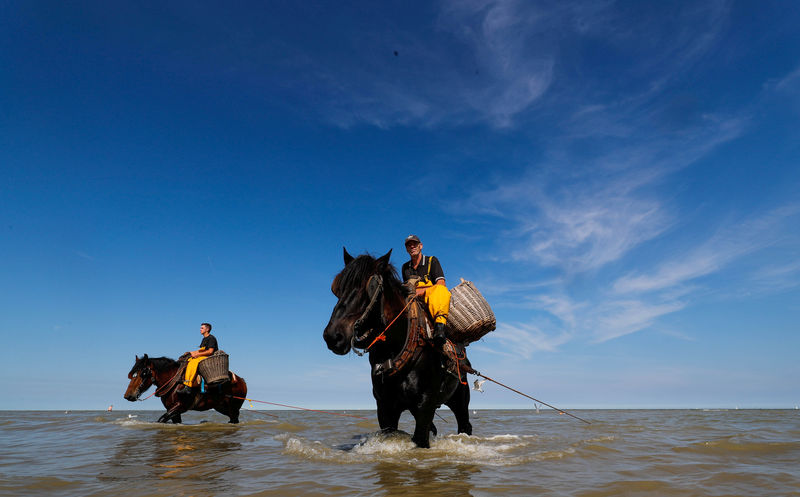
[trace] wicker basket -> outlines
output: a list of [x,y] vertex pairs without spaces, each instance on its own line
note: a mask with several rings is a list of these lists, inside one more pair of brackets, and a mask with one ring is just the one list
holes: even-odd
[[198,365],[198,372],[205,380],[207,384],[211,384],[230,380],[229,379],[228,371],[229,365],[229,355],[220,350],[218,350],[206,359],[201,361]]
[[488,303],[472,282],[466,281],[462,278],[461,283],[451,290],[451,298],[446,330],[447,337],[454,342],[467,344],[478,340],[496,328],[496,319]]

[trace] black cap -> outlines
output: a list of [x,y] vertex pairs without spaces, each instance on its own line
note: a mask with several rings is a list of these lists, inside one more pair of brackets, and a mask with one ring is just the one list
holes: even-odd
[[421,240],[417,236],[412,234],[405,238],[405,244],[409,244],[408,243],[413,241],[414,242],[421,243]]

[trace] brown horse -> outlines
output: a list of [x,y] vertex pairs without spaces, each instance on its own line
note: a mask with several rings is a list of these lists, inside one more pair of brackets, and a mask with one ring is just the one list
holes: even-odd
[[157,421],[165,423],[171,420],[174,423],[181,423],[181,414],[189,410],[205,411],[212,408],[229,417],[229,423],[238,423],[239,413],[247,393],[247,385],[242,377],[229,372],[230,381],[208,386],[207,393],[200,393],[198,389],[192,389],[191,394],[180,394],[176,392],[177,386],[181,384],[183,368],[180,362],[165,357],[149,358],[146,353],[142,358],[136,357],[135,363],[128,375],[130,382],[124,396],[127,401],[135,402],[152,385],[156,386],[155,395],[160,398],[167,411]]

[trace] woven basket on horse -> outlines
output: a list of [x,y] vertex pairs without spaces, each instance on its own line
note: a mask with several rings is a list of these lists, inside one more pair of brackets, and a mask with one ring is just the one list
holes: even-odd
[[198,372],[205,380],[207,384],[211,384],[221,382],[228,381],[229,377],[228,373],[229,369],[229,355],[219,349],[206,359],[202,361],[198,364]]
[[466,281],[462,278],[461,283],[451,290],[451,298],[446,330],[447,337],[457,343],[463,343],[467,344],[478,340],[496,328],[496,319],[488,303],[472,282]]

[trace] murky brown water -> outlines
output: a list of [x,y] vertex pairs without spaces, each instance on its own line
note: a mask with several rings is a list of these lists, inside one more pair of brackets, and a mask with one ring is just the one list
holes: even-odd
[[[559,495],[589,496],[800,496],[800,410],[631,410],[575,411],[580,416],[594,422],[589,426],[553,412],[483,410],[473,413],[474,437],[455,435],[455,420],[445,408],[436,424],[441,432],[430,450],[415,449],[408,434],[378,435],[374,411],[358,411],[367,421],[306,412],[267,411],[277,418],[258,412],[243,412],[241,425],[225,425],[226,418],[216,413],[189,413],[183,426],[155,424],[159,411],[98,412],[0,411],[0,495],[83,496],[293,496],[298,495],[459,496]],[[411,418],[404,415],[400,427],[407,432],[414,430]]]

